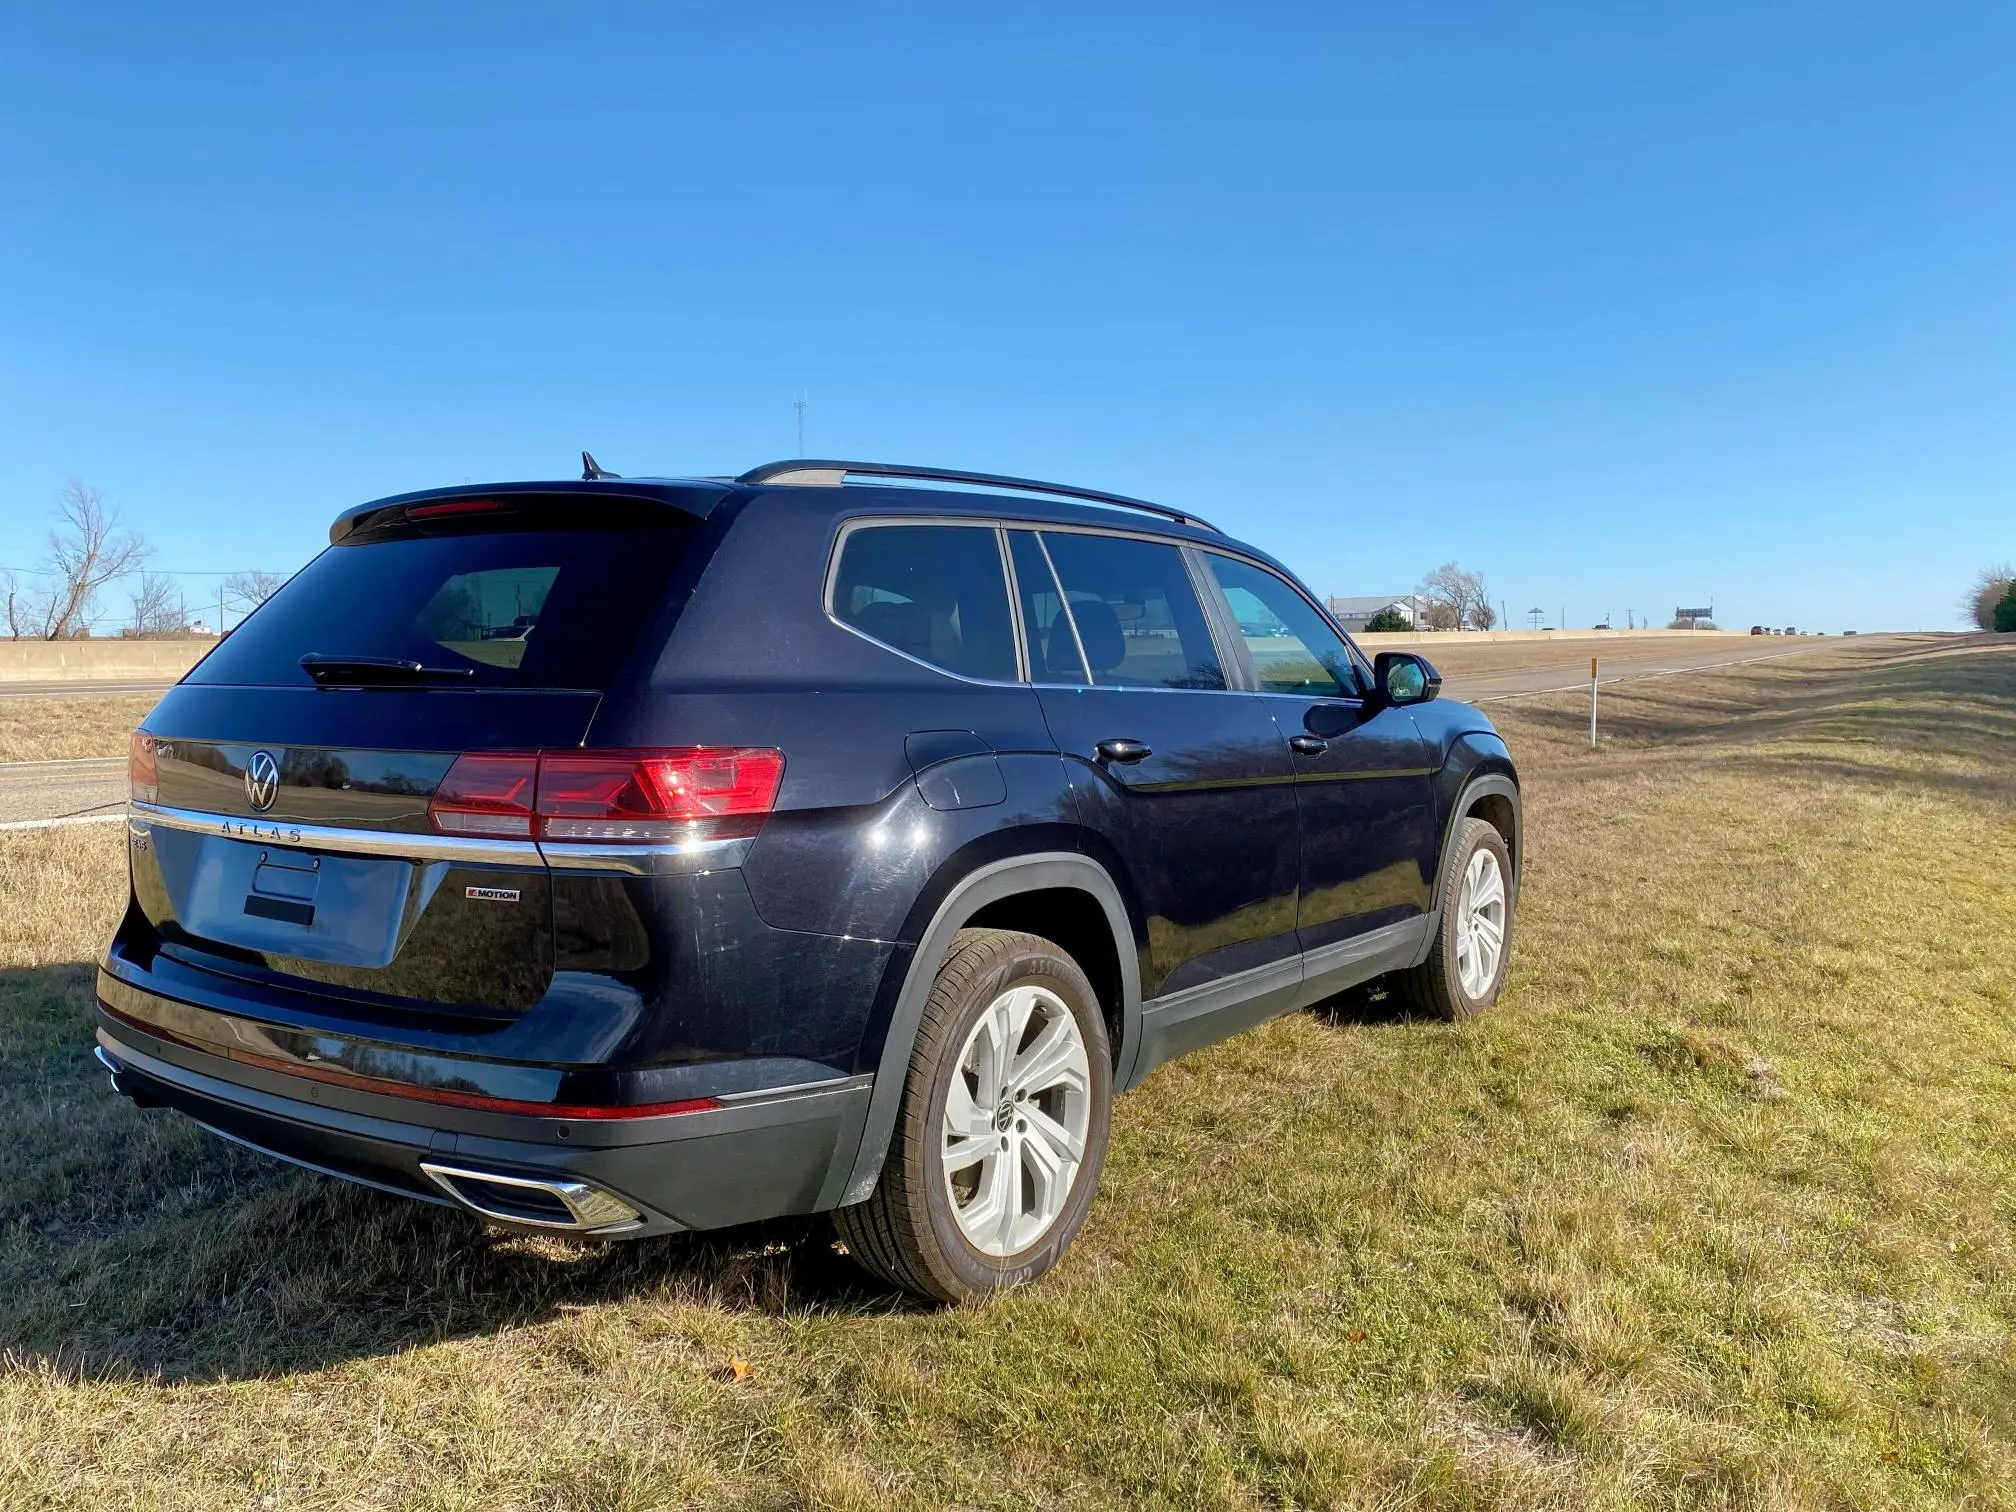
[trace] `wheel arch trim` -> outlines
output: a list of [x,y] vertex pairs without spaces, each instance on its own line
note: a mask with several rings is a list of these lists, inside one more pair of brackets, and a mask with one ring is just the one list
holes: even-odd
[[[1524,860],[1523,814],[1518,783],[1508,770],[1484,770],[1472,774],[1465,779],[1450,807],[1443,825],[1433,898],[1439,901],[1451,859],[1455,833],[1462,820],[1470,816],[1478,800],[1488,796],[1502,796],[1509,802],[1512,812],[1512,835],[1507,846],[1512,862],[1511,887],[1515,902],[1523,870]],[[1441,919],[1439,906],[1427,916],[1428,924],[1418,957],[1412,964],[1417,966],[1426,960],[1439,936]]]
[[1139,962],[1131,921],[1119,889],[1106,869],[1090,856],[1068,852],[1044,852],[1006,858],[978,867],[952,887],[921,935],[893,1009],[876,1068],[857,1155],[836,1188],[822,1194],[820,1206],[848,1205],[866,1200],[873,1192],[893,1137],[910,1058],[927,999],[957,933],[980,909],[1023,893],[1064,888],[1088,893],[1101,906],[1111,930],[1120,973],[1121,1043],[1117,1048],[1122,1066],[1139,1041],[1141,1010]]

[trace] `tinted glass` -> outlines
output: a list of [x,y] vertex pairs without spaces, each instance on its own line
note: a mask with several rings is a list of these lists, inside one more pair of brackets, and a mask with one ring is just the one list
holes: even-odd
[[1024,636],[1033,682],[1081,686],[1088,682],[1070,622],[1062,613],[1062,597],[1051,568],[1033,531],[1010,531],[1011,552],[1020,596]]
[[459,532],[332,545],[220,643],[189,680],[207,684],[293,685],[313,682],[298,664],[302,655],[391,657],[470,672],[465,685],[601,690],[659,602],[668,577],[690,541],[691,525],[670,523],[592,529]]
[[1254,667],[1262,691],[1316,697],[1358,696],[1360,687],[1347,644],[1302,595],[1277,576],[1245,562],[1209,553],[1205,557],[1227,600]]
[[1138,539],[1046,531],[1042,536],[1063,587],[1096,684],[1220,690],[1226,685],[1205,618],[1178,547]]
[[932,526],[875,526],[854,530],[847,538],[836,573],[832,605],[835,616],[873,638],[932,665],[972,678],[1015,680],[1018,675],[1006,582],[995,531],[990,527]]

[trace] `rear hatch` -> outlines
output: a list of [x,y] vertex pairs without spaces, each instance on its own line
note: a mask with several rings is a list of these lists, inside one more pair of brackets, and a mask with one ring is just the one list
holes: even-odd
[[346,518],[341,537],[241,625],[159,706],[134,744],[134,897],[160,948],[189,964],[286,987],[479,1016],[513,1016],[537,1002],[553,980],[554,924],[549,869],[523,822],[489,814],[496,763],[456,763],[466,752],[547,752],[581,746],[607,687],[644,637],[662,637],[668,584],[691,543],[697,519],[653,498],[519,493],[419,500]]

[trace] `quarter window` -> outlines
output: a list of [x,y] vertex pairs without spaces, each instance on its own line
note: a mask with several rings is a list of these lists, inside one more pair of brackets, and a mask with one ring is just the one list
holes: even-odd
[[1298,591],[1274,574],[1242,561],[1208,552],[1205,556],[1229,606],[1263,692],[1324,698],[1360,696],[1361,688],[1347,644]]
[[834,581],[832,611],[838,619],[877,641],[944,670],[974,678],[1013,681],[1018,673],[1007,591],[996,532],[991,527],[935,526],[874,526],[853,530],[846,539]]
[[1178,547],[1134,538],[1046,531],[1041,535],[1058,575],[1094,682],[1101,685],[1223,690],[1225,680],[1201,605]]

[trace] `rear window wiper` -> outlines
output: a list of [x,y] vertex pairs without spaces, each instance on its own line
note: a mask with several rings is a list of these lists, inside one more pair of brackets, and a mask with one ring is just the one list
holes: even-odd
[[466,680],[474,677],[473,668],[429,667],[416,660],[388,657],[358,656],[332,656],[311,652],[299,658],[299,665],[320,686],[398,685],[439,680]]

